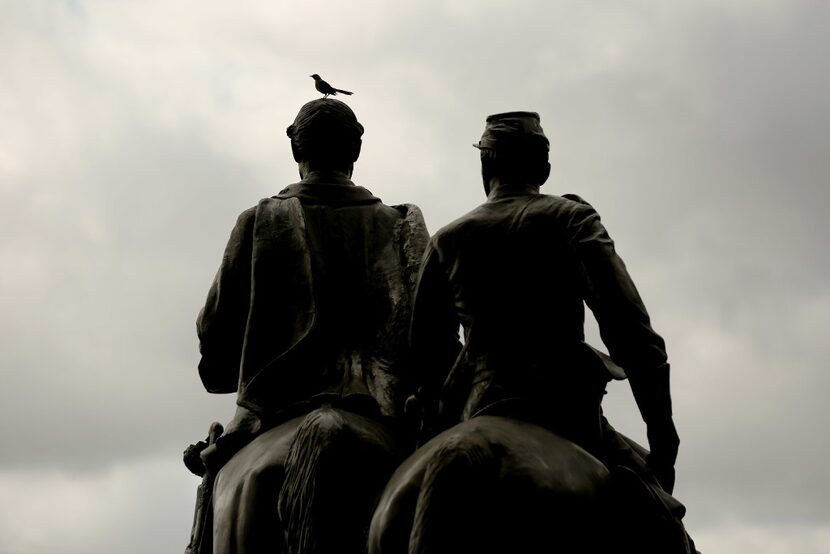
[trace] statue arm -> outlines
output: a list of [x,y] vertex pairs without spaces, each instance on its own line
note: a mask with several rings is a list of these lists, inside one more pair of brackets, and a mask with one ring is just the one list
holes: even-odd
[[432,240],[426,249],[417,284],[410,333],[410,345],[419,400],[427,414],[435,414],[439,395],[443,384],[456,360],[461,348],[459,337],[459,320],[456,314],[452,292],[438,252]]
[[648,429],[649,442],[656,471],[665,488],[670,491],[673,481],[673,470],[679,442],[673,423],[668,364],[664,341],[652,328],[647,311],[622,259],[616,253],[613,242],[595,210],[585,203],[571,222],[576,232],[573,242],[583,275],[585,301],[596,317],[602,339],[608,348],[613,360],[625,369],[636,402]]
[[[622,259],[616,253],[613,242],[595,210],[587,206],[578,211],[573,220],[572,227],[575,231],[573,244],[583,277],[583,297],[597,319],[601,337],[613,360],[624,368],[632,383],[649,378],[651,374],[667,372],[667,356],[663,339],[652,329],[648,313]],[[671,411],[668,389],[663,393],[662,405],[649,406],[637,399],[645,421],[663,412],[670,415]]]
[[414,295],[420,268],[424,259],[425,251],[430,238],[421,210],[415,204],[402,204],[393,206],[402,216],[400,227],[400,253],[404,268],[404,278],[410,294]]
[[255,209],[250,209],[240,215],[228,241],[220,267],[208,294],[206,302],[197,319],[197,331],[201,356],[199,374],[206,389],[212,393],[229,393],[238,390],[239,368],[250,302],[251,286],[251,266]]

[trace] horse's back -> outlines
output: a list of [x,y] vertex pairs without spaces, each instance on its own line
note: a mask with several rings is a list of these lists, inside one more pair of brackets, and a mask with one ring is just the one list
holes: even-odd
[[594,540],[590,531],[604,515],[606,491],[610,476],[605,466],[583,449],[541,427],[525,422],[497,416],[480,416],[460,424],[438,435],[413,454],[393,475],[380,501],[370,531],[370,552],[388,554],[408,552],[416,553],[533,551],[540,545],[563,548],[582,547]]

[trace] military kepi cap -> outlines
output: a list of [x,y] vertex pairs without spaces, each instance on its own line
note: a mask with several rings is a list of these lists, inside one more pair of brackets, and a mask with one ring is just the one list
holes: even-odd
[[534,112],[514,111],[487,116],[485,129],[480,141],[472,146],[480,149],[484,148],[489,149],[532,150],[549,151],[549,142],[541,126],[539,113]]

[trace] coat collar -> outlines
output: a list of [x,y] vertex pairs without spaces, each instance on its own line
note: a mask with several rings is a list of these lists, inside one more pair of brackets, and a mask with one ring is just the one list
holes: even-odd
[[300,182],[288,186],[273,198],[279,199],[298,198],[304,203],[313,204],[358,205],[370,204],[380,202],[380,199],[372,195],[372,193],[363,187],[355,185],[352,181],[347,179],[318,177],[311,173],[308,178]]

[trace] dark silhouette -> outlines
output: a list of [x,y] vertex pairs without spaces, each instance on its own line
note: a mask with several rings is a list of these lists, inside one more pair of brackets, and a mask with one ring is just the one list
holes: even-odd
[[[514,112],[490,116],[478,145],[487,202],[428,238],[421,213],[414,205],[388,206],[350,180],[361,149],[363,128],[345,103],[325,98],[305,104],[287,131],[301,180],[240,215],[197,323],[201,356],[198,372],[208,392],[237,394],[237,412],[226,428],[214,422],[208,438],[185,451],[185,466],[202,477],[188,554],[241,554],[246,552],[416,554],[552,551],[687,553],[695,551],[681,521],[686,508],[670,495],[679,441],[672,418],[667,355],[634,285],[595,209],[577,195],[551,196],[538,193],[550,173],[549,146],[536,113]],[[601,402],[608,380],[627,378],[647,427],[650,452],[614,430],[602,415]],[[584,343],[584,302],[594,312],[610,357]],[[413,415],[420,421],[420,447],[403,462],[410,440]],[[327,96],[340,91],[313,75],[318,90]]]
[[347,95],[351,95],[354,93],[348,91],[334,88],[317,74],[310,75],[315,81],[315,86],[316,90],[324,94],[324,98],[326,98],[330,95],[335,95],[339,93]]
[[517,552],[631,552],[621,547],[605,501],[611,486],[609,469],[585,450],[542,427],[513,417],[480,415],[451,427],[422,446],[399,467],[388,483],[375,513],[369,535],[369,554],[450,554],[454,553],[499,554]]
[[396,425],[411,387],[407,372],[407,333],[415,282],[428,236],[420,211],[413,205],[388,206],[350,179],[360,151],[363,128],[347,105],[333,99],[320,99],[305,104],[287,131],[302,180],[240,214],[197,324],[202,356],[198,370],[206,390],[215,393],[237,393],[237,414],[213,444],[202,444],[201,456],[209,476],[215,476],[212,531],[202,531],[201,552],[359,552],[365,548],[368,525],[378,497],[388,477],[405,454]]
[[[593,500],[608,506],[618,497],[627,507],[615,516],[616,539],[624,544],[625,533],[640,552],[689,552],[691,548],[680,520],[686,509],[670,495],[679,441],[672,418],[668,363],[663,339],[652,329],[646,309],[596,210],[578,196],[557,197],[538,193],[550,174],[549,144],[536,113],[514,112],[490,116],[478,145],[487,202],[437,232],[428,245],[418,285],[411,332],[411,345],[420,388],[414,402],[424,411],[424,439],[451,428],[431,440],[407,462],[410,471],[396,473],[380,506],[396,507],[376,516],[371,539],[376,552],[405,552],[382,546],[411,536],[411,552],[441,552],[434,525],[445,536],[460,530],[440,523],[440,518],[421,517],[446,497],[459,499],[453,510],[486,514],[493,525],[476,524],[485,531],[482,545],[499,545],[509,552],[509,538],[530,533],[524,523],[537,512],[522,507],[530,504],[547,514],[547,525],[533,531],[537,541],[548,535],[551,546],[586,549],[578,537],[598,525],[609,529],[612,523],[588,517]],[[647,428],[651,454],[616,432],[602,416],[600,404],[608,379],[626,375]],[[493,495],[470,506],[457,480],[430,477],[437,472],[453,475],[458,456],[451,455],[453,442],[479,442],[473,454],[462,454],[467,476],[481,463],[495,465]],[[579,446],[611,470],[611,480],[586,462],[548,472],[540,460],[568,459]],[[584,343],[584,301],[593,311],[611,356],[604,356]],[[584,515],[587,519],[562,518],[563,513]],[[464,329],[464,345],[458,342],[459,325]],[[437,537],[424,543],[417,542],[427,534]],[[565,484],[576,482],[581,486],[570,491]],[[507,485],[513,479],[527,488]],[[499,430],[512,427],[512,436]]]
[[213,445],[218,437],[224,430],[221,424],[214,422],[211,426],[207,439],[191,446],[186,449],[183,456],[186,467],[196,475],[204,478],[197,490],[197,498],[190,541],[184,554],[197,554],[211,550],[208,545],[212,545],[212,496],[215,476],[207,472],[201,459],[200,455],[208,446]]

